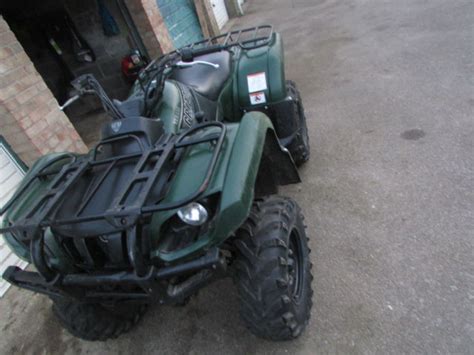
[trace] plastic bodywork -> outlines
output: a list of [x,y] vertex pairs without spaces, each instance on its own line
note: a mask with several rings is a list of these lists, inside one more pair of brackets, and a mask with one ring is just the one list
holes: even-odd
[[[245,114],[240,123],[227,124],[227,132],[215,172],[207,189],[201,198],[218,195],[217,211],[206,232],[199,236],[198,240],[182,249],[171,252],[160,251],[160,243],[162,227],[167,220],[175,215],[177,210],[153,213],[148,234],[151,243],[150,258],[156,261],[175,261],[203,251],[222,242],[243,223],[247,216],[253,200],[255,183],[265,145],[273,143],[276,139],[272,124],[266,115],[258,112]],[[180,164],[164,203],[178,201],[196,190],[203,180],[208,162],[212,155],[209,145],[203,143],[190,148]],[[42,192],[48,181],[37,183],[21,201],[13,206],[6,215],[5,223],[12,222],[21,217],[33,200],[41,197]],[[298,182],[298,175],[294,168],[290,155],[280,147],[273,158],[278,160],[280,166],[288,166],[287,173],[280,175],[280,184]],[[45,243],[51,251],[49,263],[57,265],[63,270],[70,268],[55,239],[47,229]],[[6,239],[18,255],[26,259],[30,259],[28,247],[19,242],[10,234],[6,234]],[[56,154],[41,158],[27,174],[26,180],[52,159],[57,158]],[[55,168],[59,168],[59,162]]]
[[[299,182],[299,177],[290,155],[278,142],[274,127],[267,115],[256,111],[243,114],[245,111],[258,110],[265,106],[284,101],[287,95],[285,83],[282,40],[278,34],[274,34],[270,45],[246,51],[234,48],[232,59],[232,73],[225,85],[218,99],[219,111],[223,113],[227,131],[223,147],[216,168],[209,185],[201,199],[212,196],[216,198],[217,206],[206,230],[200,233],[196,241],[180,249],[172,251],[164,251],[160,246],[164,224],[177,213],[177,209],[154,213],[149,220],[148,236],[150,240],[150,259],[158,263],[178,261],[204,251],[225,241],[247,218],[254,198],[256,181],[264,151],[271,151],[272,175],[278,185]],[[212,150],[207,143],[190,147],[180,164],[173,178],[173,182],[163,202],[165,203],[177,201],[195,191],[204,178],[208,162],[212,155]],[[165,133],[176,134],[182,130],[183,99],[177,84],[171,80],[165,83],[162,99],[153,110],[153,116],[162,120]],[[20,218],[34,200],[40,198],[48,180],[37,183],[25,196],[8,211],[4,219],[4,226]],[[258,106],[250,106],[247,75],[265,72],[268,87],[265,91],[267,104]],[[61,249],[57,240],[48,228],[45,232],[45,244],[48,250],[49,263],[61,270],[68,270],[73,268]],[[30,260],[28,247],[20,242],[11,234],[7,233],[4,237],[16,254],[25,259]],[[57,158],[59,154],[50,154],[38,160],[25,177],[25,181],[53,159]],[[132,89],[131,96],[142,95],[141,86],[136,83]],[[55,163],[55,169],[68,161]]]
[[[269,45],[262,47],[249,50],[241,50],[237,48],[233,48],[233,70],[232,75],[226,84],[219,98],[219,102],[223,110],[225,118],[230,121],[239,121],[242,116],[242,111],[258,110],[267,106],[284,100],[287,95],[284,68],[283,43],[280,35],[275,33]],[[264,73],[267,81],[267,89],[263,91],[267,102],[259,105],[251,105],[250,100],[247,76],[255,73]]]
[[[211,184],[202,198],[213,195],[219,194],[219,201],[216,216],[211,222],[212,226],[207,233],[200,236],[197,242],[183,249],[170,253],[163,253],[158,248],[152,253],[152,257],[167,261],[172,261],[193,253],[204,247],[207,248],[222,242],[244,222],[248,215],[254,196],[255,183],[263,151],[266,144],[272,144],[276,139],[272,124],[266,115],[258,112],[254,112],[244,115],[241,122],[227,125],[227,134],[216,172],[211,180]],[[174,183],[166,198],[166,202],[178,200],[195,189],[201,181],[197,177],[201,176],[211,154],[204,147],[197,147],[189,152],[187,159],[181,164],[176,174]],[[294,167],[289,153],[279,148],[274,158],[283,166],[287,167],[286,173],[279,177],[279,184],[285,184],[299,182],[298,173]],[[177,211],[169,211],[165,213],[155,214],[151,224],[153,230],[159,233],[164,222],[174,215]]]
[[[21,218],[27,212],[30,205],[35,201],[39,199],[43,196],[44,191],[51,181],[51,179],[34,182],[36,183],[28,190],[28,194],[24,195],[21,200],[12,206],[5,215],[2,221],[2,226],[5,227],[9,224]],[[37,160],[25,176],[17,191],[33,176],[44,167],[54,160],[63,157],[65,158],[50,166],[48,169],[55,170],[59,169],[70,161],[71,154],[67,153],[53,153],[44,156]],[[49,252],[50,264],[64,269],[69,269],[72,267],[68,259],[59,246],[50,229],[45,230],[45,244]],[[24,260],[31,262],[30,253],[28,246],[18,241],[12,233],[4,233],[3,235],[6,242],[15,253],[18,256]]]
[[283,43],[279,34],[274,34],[274,38],[269,46],[254,49],[240,52],[239,62],[234,74],[236,78],[238,87],[238,98],[239,106],[245,108],[253,107],[251,106],[248,89],[247,76],[256,73],[264,73],[267,81],[267,88],[264,92],[268,103],[274,103],[284,99],[287,95],[284,68]]
[[[268,46],[247,50],[242,50],[237,47],[231,49],[232,54],[231,73],[218,99],[218,104],[225,120],[231,122],[237,122],[241,120],[244,111],[261,110],[270,105],[282,102],[287,97],[286,82],[284,68],[283,40],[278,33],[274,33],[271,41]],[[178,122],[181,103],[179,92],[172,80],[168,81],[165,86],[162,99],[153,111],[154,116],[163,120],[170,132],[175,132],[181,126]],[[267,81],[267,89],[263,91],[266,98],[266,103],[258,105],[251,105],[247,77],[257,73],[264,73]],[[137,80],[132,89],[131,95],[139,95],[142,91],[141,86]],[[147,79],[143,77],[143,87],[147,86]]]

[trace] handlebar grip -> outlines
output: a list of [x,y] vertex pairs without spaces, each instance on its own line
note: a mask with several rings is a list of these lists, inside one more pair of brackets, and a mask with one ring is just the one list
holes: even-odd
[[180,50],[181,58],[183,62],[191,62],[195,59],[193,58],[196,57],[212,53],[217,52],[223,49],[222,45],[219,44],[217,45],[208,46],[200,48],[193,49],[195,48],[183,48]]
[[220,45],[214,45],[212,46],[204,47],[202,48],[192,49],[194,57],[195,56],[199,56],[208,54],[222,50],[222,46]]

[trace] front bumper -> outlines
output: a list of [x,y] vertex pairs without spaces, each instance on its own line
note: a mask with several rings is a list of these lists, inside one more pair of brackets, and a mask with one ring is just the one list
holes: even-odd
[[[146,273],[141,276],[134,272],[126,271],[103,273],[58,274],[52,280],[46,281],[38,272],[24,271],[17,267],[13,266],[8,267],[3,275],[3,279],[16,286],[53,297],[71,297],[86,302],[108,302],[131,301],[149,303],[158,301],[160,303],[177,303],[182,301],[210,282],[225,275],[226,269],[226,262],[217,248],[213,248],[204,255],[189,261],[175,265],[158,268],[154,266],[150,267]],[[169,280],[178,277],[185,280],[178,283],[170,283]]]

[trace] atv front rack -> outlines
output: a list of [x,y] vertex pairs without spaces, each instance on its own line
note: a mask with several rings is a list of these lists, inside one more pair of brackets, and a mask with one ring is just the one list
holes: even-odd
[[[11,232],[20,241],[29,245],[31,259],[38,272],[24,271],[14,266],[8,267],[3,276],[9,282],[20,287],[52,296],[68,296],[75,297],[88,301],[100,300],[104,301],[141,299],[145,301],[157,298],[164,302],[172,302],[182,300],[201,286],[214,278],[216,273],[209,271],[217,269],[223,264],[217,248],[205,255],[178,265],[158,268],[148,264],[141,250],[140,221],[145,217],[155,212],[179,208],[199,198],[206,190],[213,175],[226,134],[226,126],[219,122],[210,122],[194,126],[179,135],[164,135],[154,146],[145,147],[137,136],[130,134],[118,136],[103,140],[96,146],[88,156],[80,157],[65,155],[53,160],[30,178],[16,193],[0,212],[0,216],[14,206],[29,190],[35,181],[51,177],[51,180],[43,193],[18,220],[11,225],[0,229],[0,233]],[[123,247],[127,253],[130,266],[122,271],[98,270],[93,273],[83,273],[69,274],[52,269],[46,259],[45,230],[49,227],[55,227],[93,221],[102,220],[120,232],[125,232],[126,238]],[[154,204],[148,204],[147,199],[153,187],[156,187],[162,168],[166,162],[175,161],[179,165],[178,151],[183,154],[185,148],[207,142],[211,144],[213,151],[202,182],[194,192],[178,201],[170,202],[163,202],[172,181],[168,175],[162,187],[163,197]],[[132,175],[105,212],[99,214],[82,216],[83,212],[95,193],[116,165],[127,160],[138,160],[134,167]],[[78,205],[73,218],[63,219],[56,218],[58,208],[84,174],[99,165],[104,167],[104,172],[94,182],[90,182],[82,202]],[[135,139],[140,147],[141,152],[97,159],[98,153],[101,147],[125,139]],[[165,287],[158,281],[189,273],[199,271],[180,285]],[[138,181],[143,186],[131,203],[125,203],[126,199]],[[51,171],[56,163],[64,159],[71,160],[59,170]],[[111,284],[120,287],[118,291],[104,290],[101,286]],[[100,235],[92,236],[86,235],[77,239],[100,238]],[[201,134],[196,134],[208,128],[218,128]]]
[[[35,181],[41,181],[50,176],[54,176],[41,197],[36,199],[27,212],[23,213],[21,218],[9,226],[0,228],[0,233],[12,232],[21,240],[33,240],[40,230],[50,227],[102,220],[106,221],[118,231],[129,229],[136,224],[141,217],[160,211],[175,209],[183,206],[199,198],[206,190],[210,182],[224,141],[226,130],[225,125],[219,122],[210,122],[196,125],[190,128],[179,135],[168,135],[156,144],[150,147],[145,147],[137,136],[131,134],[119,136],[103,140],[93,149],[92,154],[79,158],[71,154],[53,160],[34,175],[23,185],[0,211],[0,216],[17,203],[29,190]],[[177,150],[206,142],[211,142],[213,147],[213,153],[208,165],[203,181],[195,191],[181,200],[167,203],[161,202],[154,204],[147,204],[147,199],[159,176],[163,165],[173,159]],[[120,162],[138,160],[128,181],[123,190],[119,192],[111,205],[104,213],[92,215],[82,215],[85,208],[113,168]],[[76,182],[93,168],[99,166],[106,166],[105,171],[95,184],[88,189],[87,195],[77,209],[72,218],[62,219],[55,218],[56,211]],[[139,144],[141,151],[136,153],[109,157],[104,159],[97,159],[97,153],[100,147],[125,139],[135,139]],[[138,182],[142,187],[136,199],[131,203],[124,204],[128,196]],[[62,159],[71,159],[70,163],[63,166],[60,170],[47,171]],[[197,133],[212,127],[218,128],[219,132],[212,132],[196,137]],[[163,188],[169,188],[170,182]]]

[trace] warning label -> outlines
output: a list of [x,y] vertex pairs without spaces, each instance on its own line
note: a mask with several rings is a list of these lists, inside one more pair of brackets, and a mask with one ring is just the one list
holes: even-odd
[[265,72],[258,72],[260,73],[251,74],[247,76],[248,86],[249,93],[252,93],[265,90],[267,89],[267,84]]
[[251,93],[250,96],[250,101],[252,105],[256,105],[266,103],[266,99],[265,94],[264,92],[258,92],[254,93]]

